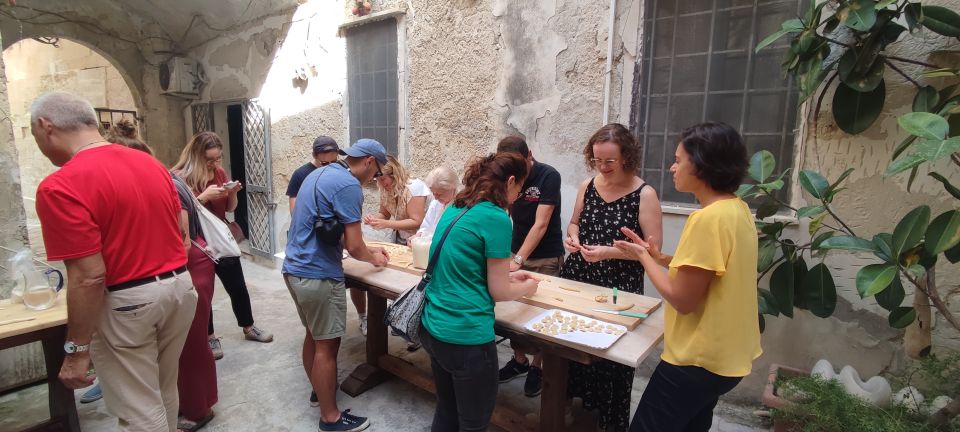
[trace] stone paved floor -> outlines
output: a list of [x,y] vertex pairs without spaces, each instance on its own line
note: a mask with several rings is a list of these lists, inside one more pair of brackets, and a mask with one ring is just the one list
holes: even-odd
[[[217,332],[222,338],[225,358],[217,362],[219,381],[219,403],[215,406],[216,418],[203,430],[212,432],[261,431],[315,432],[319,413],[306,402],[310,391],[301,366],[300,351],[303,333],[292,302],[277,270],[244,261],[244,269],[254,305],[254,315],[258,325],[275,334],[275,342],[267,344],[244,341],[233,317],[228,297],[218,284],[213,307]],[[433,396],[395,378],[355,398],[337,392],[341,409],[351,408],[354,413],[372,418],[370,431],[428,431],[434,407]],[[20,430],[23,426],[43,419],[46,415],[46,392],[44,386],[39,386],[0,398],[0,432]],[[712,432],[733,432],[767,430],[752,413],[755,407],[742,407],[722,403],[717,409]],[[351,304],[348,314],[349,328],[342,345],[339,361],[339,379],[343,379],[362,361],[364,354],[364,338],[358,331],[356,315]],[[116,420],[108,414],[102,401],[79,406],[82,428],[86,431],[115,431]],[[536,411],[540,398],[525,398],[522,393],[522,379],[501,385],[499,397],[514,406],[532,413]],[[390,350],[427,369],[429,358],[421,351],[410,355],[397,338],[390,338]],[[634,407],[642,393],[652,362],[646,362],[635,378],[632,399]],[[577,420],[572,430],[591,430],[589,414],[574,410]],[[500,344],[499,352],[503,364],[511,355],[508,344]]]

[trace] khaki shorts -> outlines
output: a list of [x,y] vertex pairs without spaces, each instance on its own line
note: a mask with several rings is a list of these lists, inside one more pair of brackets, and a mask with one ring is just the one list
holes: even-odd
[[284,274],[284,279],[296,306],[298,314],[304,327],[310,332],[314,340],[322,340],[338,338],[345,334],[346,324],[346,299],[344,282],[327,279],[312,279],[302,278],[289,274]]
[[550,258],[528,259],[520,269],[550,276],[558,276],[563,262],[563,256]]

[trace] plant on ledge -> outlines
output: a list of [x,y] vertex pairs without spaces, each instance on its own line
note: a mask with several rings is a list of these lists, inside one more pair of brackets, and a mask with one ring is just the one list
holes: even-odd
[[[935,277],[938,262],[960,263],[960,189],[948,181],[949,171],[960,167],[960,102],[956,48],[915,53],[917,60],[890,54],[888,47],[925,33],[924,37],[946,36],[948,47],[960,38],[960,15],[948,8],[903,0],[832,0],[813,4],[802,17],[784,22],[780,30],[758,43],[757,51],[786,36],[791,43],[782,65],[784,72],[796,81],[801,103],[807,102],[813,119],[813,146],[816,142],[817,122],[824,98],[832,92],[831,112],[838,128],[853,136],[868,130],[878,120],[887,99],[886,76],[899,76],[915,88],[911,111],[897,118],[899,126],[909,135],[891,152],[891,162],[883,176],[909,175],[906,195],[921,172],[937,180],[952,198],[953,209],[934,216],[925,204],[910,210],[889,232],[869,233],[855,231],[833,210],[853,167],[832,180],[813,170],[802,170],[797,176],[801,188],[813,198],[812,205],[794,209],[778,195],[790,170],[774,174],[776,163],[772,154],[764,150],[752,156],[749,174],[754,183],[741,185],[738,196],[760,200],[757,215],[760,235],[758,261],[759,279],[770,273],[769,289],[758,290],[762,329],[763,314],[792,317],[794,308],[806,309],[818,317],[831,317],[838,302],[834,278],[825,262],[828,250],[873,254],[877,261],[858,269],[856,286],[861,298],[873,297],[887,312],[891,327],[906,328],[905,349],[912,358],[927,357],[931,348],[931,304],[953,330],[960,332],[960,319],[950,311]],[[800,244],[783,237],[783,230],[792,223],[768,220],[784,208],[794,211],[798,219],[808,219],[811,241]],[[942,427],[960,412],[960,396],[932,417],[931,424]],[[904,306],[905,285],[914,290],[913,306]],[[949,59],[944,66],[933,63],[929,57]],[[916,77],[906,72],[919,66],[923,68]],[[944,84],[938,87],[925,82],[930,80]]]

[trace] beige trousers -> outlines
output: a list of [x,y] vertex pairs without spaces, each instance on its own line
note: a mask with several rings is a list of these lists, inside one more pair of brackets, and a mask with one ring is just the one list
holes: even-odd
[[179,357],[196,310],[197,296],[188,273],[184,272],[174,277],[135,287],[106,294],[98,330],[92,339],[91,353],[108,411],[119,419],[120,430],[126,432],[172,432],[176,430],[178,414],[178,391],[177,384]]

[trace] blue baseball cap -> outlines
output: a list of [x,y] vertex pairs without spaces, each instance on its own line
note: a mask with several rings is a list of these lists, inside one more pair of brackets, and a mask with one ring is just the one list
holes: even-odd
[[363,138],[365,139],[360,139],[348,148],[344,150],[339,150],[339,154],[347,156],[360,158],[368,156],[373,156],[381,165],[385,165],[387,162],[387,156],[384,146],[376,140]]

